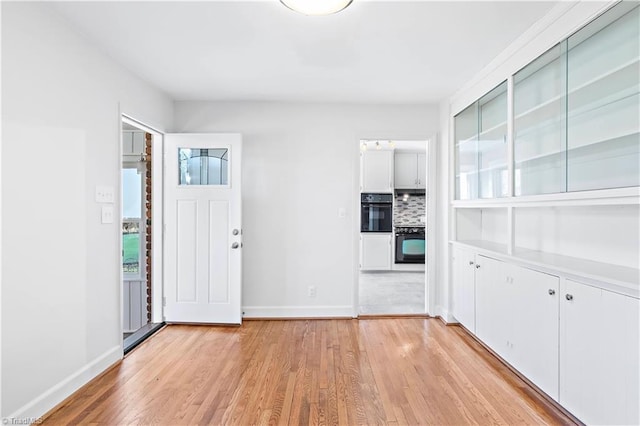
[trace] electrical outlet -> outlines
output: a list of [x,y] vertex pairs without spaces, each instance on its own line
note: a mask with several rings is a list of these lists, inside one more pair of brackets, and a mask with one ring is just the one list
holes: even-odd
[[308,287],[308,297],[313,298],[315,298],[317,293],[316,288],[316,286],[312,286],[314,285]]
[[114,223],[114,210],[113,205],[103,205],[101,209],[101,222],[104,224],[110,224]]

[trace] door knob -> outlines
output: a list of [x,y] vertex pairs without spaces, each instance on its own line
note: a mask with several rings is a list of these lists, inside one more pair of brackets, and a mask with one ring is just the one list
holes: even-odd
[[555,295],[555,290],[553,289],[549,289],[548,292],[549,295]]
[[239,234],[241,232],[237,229],[233,229],[232,234],[235,236]]
[[469,265],[473,265],[475,263],[473,261],[469,261]]
[[236,249],[240,247],[240,244],[238,242],[234,242],[231,246],[232,249]]
[[475,265],[476,269],[479,269],[481,267],[479,266],[481,265],[477,264]]
[[573,300],[573,295],[569,294],[566,294],[565,298],[567,298],[565,299],[569,301]]

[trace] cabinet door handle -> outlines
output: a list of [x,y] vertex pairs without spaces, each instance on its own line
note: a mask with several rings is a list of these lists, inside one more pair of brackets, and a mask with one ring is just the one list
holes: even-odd
[[548,292],[548,294],[553,296],[556,293],[554,289],[549,289]]
[[469,261],[469,265],[473,265],[475,263],[473,261]]
[[475,267],[477,268],[475,269],[477,269],[481,268],[480,267],[479,263],[478,265],[477,263]]
[[569,301],[573,300],[573,295],[571,294],[566,294],[565,297],[567,301]]

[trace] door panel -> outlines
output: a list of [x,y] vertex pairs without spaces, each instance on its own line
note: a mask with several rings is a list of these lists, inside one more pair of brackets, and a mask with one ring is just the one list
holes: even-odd
[[165,317],[168,322],[220,323],[241,324],[241,255],[242,249],[241,214],[241,137],[237,134],[168,134],[166,138],[165,170],[166,180],[165,212],[166,216],[165,265]]
[[510,266],[509,273],[513,278],[513,304],[514,310],[512,318],[513,332],[510,340],[513,346],[513,352],[512,365],[554,399],[558,400],[558,340],[559,318],[559,277],[520,267]]

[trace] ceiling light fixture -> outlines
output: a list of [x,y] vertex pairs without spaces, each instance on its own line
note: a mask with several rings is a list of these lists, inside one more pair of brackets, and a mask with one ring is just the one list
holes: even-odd
[[353,0],[280,0],[281,3],[290,9],[305,15],[313,15],[317,16],[322,15],[330,15],[341,11],[351,4]]
[[381,150],[382,148],[382,147],[379,142],[380,141],[376,141],[376,150]]
[[361,151],[363,151],[363,152],[367,150],[367,144],[364,140],[361,144]]
[[389,139],[388,144],[390,148],[395,148],[395,142],[391,140],[390,141]]

